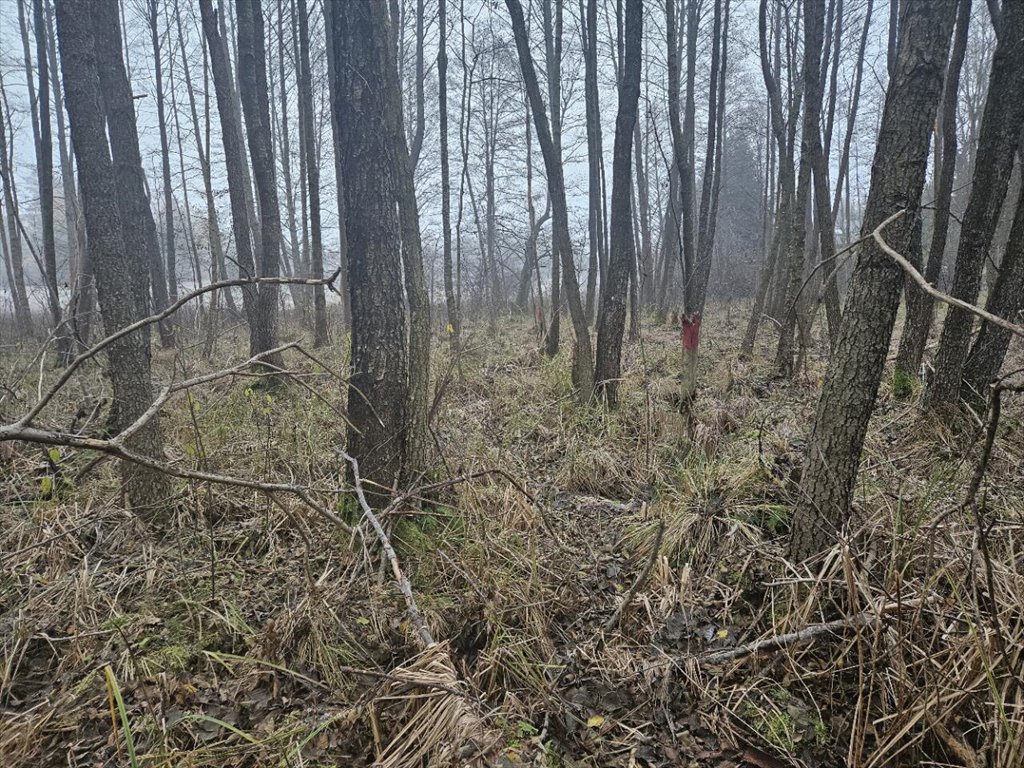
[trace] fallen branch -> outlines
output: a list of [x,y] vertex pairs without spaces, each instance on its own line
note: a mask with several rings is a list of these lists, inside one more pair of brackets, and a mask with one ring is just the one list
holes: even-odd
[[692,656],[701,666],[717,664],[744,658],[761,653],[775,651],[794,645],[812,641],[823,635],[837,633],[845,630],[878,627],[886,614],[910,608],[917,608],[937,601],[934,597],[885,604],[876,610],[870,609],[853,616],[829,622],[810,625],[794,632],[768,637],[740,646],[733,648]]
[[647,579],[658,556],[666,525],[664,520],[660,520],[650,555],[643,569],[619,603],[611,617],[606,622],[603,628],[605,632],[609,632],[617,626],[625,608],[631,601],[638,590]]
[[424,650],[437,645],[420,612],[411,588],[411,584],[401,568],[395,551],[379,519],[366,499],[359,470],[358,460],[342,450],[340,453],[352,468],[354,488],[359,503],[365,516],[370,522],[390,564],[394,578],[402,593],[414,628],[421,645]]

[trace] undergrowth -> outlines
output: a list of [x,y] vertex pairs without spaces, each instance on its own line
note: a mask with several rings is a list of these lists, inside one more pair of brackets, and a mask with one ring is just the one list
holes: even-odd
[[[922,418],[903,383],[883,388],[869,433],[848,537],[818,561],[795,567],[782,554],[825,353],[813,350],[809,369],[790,384],[770,380],[767,347],[751,362],[736,361],[740,324],[710,315],[697,402],[682,409],[675,396],[676,331],[654,327],[625,351],[621,406],[615,413],[573,402],[567,359],[536,355],[529,329],[516,327],[495,340],[470,327],[461,369],[443,387],[434,421],[436,480],[502,469],[409,501],[385,521],[431,631],[449,647],[463,695],[472,699],[497,737],[486,760],[505,766],[760,765],[1021,765],[1024,745],[1024,571],[1024,458],[1020,404],[1008,401],[982,493],[974,506],[961,503],[979,456],[979,422],[941,423]],[[387,759],[394,736],[422,740],[428,765],[432,741],[448,725],[416,721],[409,702],[432,691],[421,663],[418,690],[394,692],[416,668],[417,649],[402,599],[376,549],[289,498],[197,482],[178,482],[174,516],[164,528],[145,527],[124,510],[112,462],[68,450],[55,457],[28,445],[7,446],[0,467],[0,750],[5,765],[352,766]],[[172,403],[163,420],[170,459],[184,466],[310,486],[350,523],[359,523],[338,452],[345,434],[343,388],[320,366],[298,357],[286,362],[304,381],[266,391],[242,379],[217,382]],[[106,388],[96,368],[57,401],[49,418],[89,433],[102,429]],[[7,384],[19,399],[2,404],[5,419],[33,397],[38,371],[26,350],[5,360]],[[732,660],[720,655],[759,640],[849,618],[847,627]],[[162,379],[213,368],[194,351],[156,356]],[[218,354],[243,360],[242,338],[224,338]],[[449,370],[448,347],[438,338],[434,381]],[[340,341],[323,359],[334,371],[345,368]],[[630,598],[610,631],[604,627],[627,594]]]

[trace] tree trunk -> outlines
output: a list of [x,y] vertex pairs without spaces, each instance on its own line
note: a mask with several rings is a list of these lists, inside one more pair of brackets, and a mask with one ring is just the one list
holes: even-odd
[[[548,123],[529,46],[522,8],[519,0],[506,0],[506,5],[512,18],[513,30],[521,68],[527,92],[529,96],[539,143],[544,157],[550,196],[552,200],[553,243],[561,264],[562,278],[576,339],[576,345],[573,363],[573,380],[582,402],[588,402],[593,396],[593,357],[588,325],[583,304],[580,297],[568,223],[568,213],[560,147],[554,143],[552,128]],[[552,103],[553,116],[557,107]],[[552,307],[553,314],[557,312],[557,307]]]
[[[85,214],[88,239],[105,332],[108,336],[149,314],[145,250],[127,247],[120,210],[139,209],[146,201],[126,202],[138,193],[121,185],[110,160],[112,147],[107,142],[107,119],[114,134],[114,120],[104,115],[104,101],[107,113],[135,117],[123,63],[116,0],[61,0],[57,4],[57,22],[66,101]],[[140,329],[107,346],[108,368],[114,395],[110,426],[117,432],[134,423],[153,402],[148,330]],[[121,474],[129,504],[135,513],[147,519],[158,519],[166,511],[170,488],[166,475],[122,461]],[[126,441],[128,449],[161,460],[163,451],[160,423],[156,415]],[[105,69],[118,80],[116,89],[99,73],[98,54],[106,59]]]
[[455,293],[453,274],[450,190],[450,166],[448,132],[447,49],[447,8],[448,0],[438,0],[439,10],[439,37],[437,61],[438,73],[439,99],[441,186],[441,204],[443,247],[443,276],[447,316],[447,327],[453,359],[458,361],[460,348],[461,324]]
[[[289,237],[287,248],[282,241],[282,253],[283,261],[290,257],[295,264],[301,264],[300,245],[297,226],[295,198],[292,171],[292,156],[290,136],[290,109],[288,84],[286,73],[285,20],[286,16],[282,0],[277,0],[278,22],[277,26],[278,84],[281,116],[280,127],[276,134],[280,149],[280,158],[285,199],[285,212]],[[289,291],[295,310],[300,314],[305,312],[303,286],[289,286]],[[300,118],[303,111],[300,103]],[[304,158],[300,158],[300,163],[304,164]],[[274,109],[274,101],[270,107]]]
[[343,188],[344,190],[337,112],[334,106],[336,98],[338,76],[336,70],[335,38],[332,33],[334,13],[334,3],[323,3],[325,21],[328,92],[331,129],[332,133],[339,229],[339,266],[340,272],[337,289],[341,297],[344,327],[348,328],[351,324],[350,297],[348,285],[348,265]]
[[[937,179],[935,208],[930,245],[924,272],[925,279],[933,284],[940,278],[948,237],[951,204],[958,153],[957,112],[960,77],[967,47],[972,5],[971,0],[959,0],[958,13],[952,54],[946,73],[939,124],[941,139],[941,146],[939,168],[934,172]],[[897,396],[907,396],[910,392],[910,383],[917,379],[934,313],[934,298],[910,282],[906,290],[906,316],[895,364],[894,379]]]
[[[247,210],[246,189],[248,185],[243,144],[238,112],[234,108],[232,89],[232,75],[225,42],[221,34],[211,0],[199,0],[204,35],[207,42],[220,123],[227,176],[236,259],[239,277],[248,278],[255,276],[255,269],[250,225]],[[250,357],[262,351],[260,338],[257,333],[257,291],[255,285],[244,285],[242,289],[243,307],[249,327],[250,343]]]
[[[189,62],[185,49],[185,39],[181,22],[181,15],[176,8],[177,31],[181,50],[192,125],[203,181],[206,203],[208,232],[211,256],[211,277],[214,282],[227,279],[223,245],[215,199],[213,191],[210,159],[209,102],[209,93],[204,39],[204,96],[207,106],[204,111],[206,119],[206,137],[204,145],[203,134],[201,129]],[[224,294],[227,307],[232,314],[237,312],[231,289],[216,293],[213,299],[214,307],[218,306],[220,294]]]
[[333,10],[333,30],[337,80],[336,107],[342,157],[352,309],[352,374],[349,384],[347,449],[359,462],[363,482],[370,484],[381,501],[401,476],[409,398],[407,343],[403,290],[400,228],[396,203],[399,190],[398,170],[392,160],[393,144],[390,133],[388,101],[400,95],[386,91],[391,85],[385,69],[394,66],[386,19],[387,9],[376,3],[338,3]]
[[803,469],[799,499],[794,513],[789,554],[800,561],[830,546],[847,520],[865,434],[883,370],[905,275],[869,235],[895,212],[907,211],[884,231],[888,244],[905,254],[914,230],[927,170],[930,134],[938,106],[957,0],[917,0],[902,7],[897,62],[887,91],[872,170],[871,182],[861,234],[866,238],[859,253],[840,336],[826,374]]
[[[313,124],[314,120],[308,15],[305,0],[296,0],[298,17],[300,52],[299,92],[300,110],[305,116],[303,121],[304,139],[304,148],[307,170],[311,239],[311,278],[322,279],[324,275],[320,206],[320,177],[314,142]],[[323,285],[313,286],[314,306],[314,332],[313,347],[326,345],[328,338],[325,289]]]
[[72,349],[71,340],[64,324],[58,287],[59,283],[57,268],[54,222],[53,148],[50,112],[50,97],[48,44],[41,0],[33,0],[34,22],[37,47],[36,63],[38,72],[38,85],[37,94],[39,113],[39,135],[36,149],[39,196],[43,246],[43,264],[46,272],[47,300],[59,358],[66,364]]
[[627,289],[636,256],[631,205],[631,157],[640,91],[643,15],[642,0],[627,0],[624,30],[624,49],[622,75],[619,85],[619,95],[613,158],[611,224],[611,251],[598,320],[597,352],[594,377],[598,393],[611,408],[617,405],[618,384],[621,376],[621,351],[626,315]]
[[666,26],[668,37],[668,101],[674,163],[680,180],[682,230],[683,306],[681,345],[682,396],[685,401],[696,395],[696,358],[701,320],[697,305],[695,270],[696,266],[695,252],[696,236],[694,217],[695,195],[694,161],[695,87],[697,44],[697,9],[693,0],[687,3],[686,29],[687,82],[685,112],[680,126],[679,85],[680,78],[678,52],[676,41],[675,0],[666,0]]
[[586,314],[589,323],[593,323],[597,304],[597,281],[603,246],[603,204],[600,166],[602,150],[599,94],[597,76],[597,0],[586,0],[586,9],[582,0],[580,0],[581,33],[585,66],[585,103],[588,167],[588,233],[589,261],[587,281]]
[[806,218],[816,147],[820,153],[820,123],[823,95],[821,83],[821,52],[823,41],[825,7],[824,0],[805,0],[804,5],[804,55],[802,71],[804,109],[801,136],[801,151],[795,204],[791,212],[792,235],[785,258],[786,264],[784,275],[784,313],[775,363],[777,373],[784,378],[791,378],[795,373],[793,344],[798,318],[797,301],[803,278],[805,258],[806,232]]
[[177,300],[177,276],[175,236],[171,180],[170,155],[165,108],[165,98],[162,80],[162,55],[158,25],[157,0],[149,0],[149,20],[153,55],[157,113],[161,152],[164,210],[166,271],[169,301],[173,302]]
[[[988,312],[1007,319],[1019,322],[1018,316],[1024,308],[1024,193],[1018,199],[1006,250],[1004,254],[996,280],[985,307]],[[989,386],[998,376],[1011,340],[1011,334],[1008,330],[985,321],[964,365],[964,382],[973,401],[982,403],[987,399]]]
[[[970,196],[962,222],[951,295],[969,303],[976,303],[979,293],[983,269],[991,245],[1013,166],[1013,157],[1019,145],[1024,118],[1024,100],[1018,97],[1024,90],[1024,3],[1005,3],[1000,24],[1001,31],[994,55],[978,143]],[[973,315],[957,307],[950,307],[946,316],[935,361],[935,375],[925,394],[925,406],[930,408],[958,403],[963,367],[970,345]]]
[[[49,65],[57,126],[57,133],[64,201],[64,210],[72,289],[71,320],[77,344],[82,351],[89,346],[91,318],[95,301],[94,290],[86,245],[85,226],[71,161],[65,125],[63,100],[56,49],[56,44],[48,46]],[[56,41],[53,6],[47,1],[46,6],[46,21],[49,39]]]
[[29,338],[33,332],[30,307],[24,277],[24,264],[20,233],[18,226],[18,211],[12,184],[13,177],[6,135],[7,126],[6,105],[6,98],[1,98],[0,103],[0,175],[3,186],[3,203],[7,210],[8,250],[11,275],[11,289],[16,321],[20,334],[25,338]]
[[[405,485],[415,485],[428,470],[428,407],[430,372],[430,309],[423,271],[421,239],[412,165],[404,127],[400,81],[394,55],[385,64],[382,71],[384,90],[382,95],[386,126],[390,137],[389,155],[394,166],[396,199],[398,206],[403,274],[409,313],[408,366],[407,374],[408,398],[406,409],[404,451],[400,478]],[[387,15],[376,11],[372,15],[373,21],[386,31]],[[393,54],[397,52],[396,41],[392,40]]]
[[[260,214],[261,247],[259,277],[278,277],[280,273],[280,220],[269,110],[269,92],[266,73],[265,34],[261,0],[236,0],[236,8],[239,58],[238,67],[239,87]],[[278,287],[272,284],[262,284],[257,288],[256,337],[258,354],[277,347]],[[282,367],[279,353],[263,358],[262,363],[270,369]]]

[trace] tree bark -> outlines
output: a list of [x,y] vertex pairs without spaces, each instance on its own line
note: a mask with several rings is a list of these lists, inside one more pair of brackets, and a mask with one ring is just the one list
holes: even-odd
[[[924,272],[925,279],[933,285],[940,277],[947,244],[950,219],[950,212],[958,153],[957,112],[960,77],[967,47],[972,5],[971,0],[959,0],[956,28],[951,58],[946,72],[940,120],[941,147],[939,168],[935,172],[937,179],[935,208],[930,245]],[[898,396],[909,394],[909,384],[917,378],[934,314],[934,299],[916,285],[908,284],[906,294],[906,316],[895,364],[894,379]]]
[[[1020,194],[1007,245],[994,286],[987,301],[985,309],[993,314],[1013,321],[1024,309],[1024,194]],[[1011,340],[1011,331],[984,321],[964,365],[964,383],[971,398],[976,404],[987,400],[989,386],[998,376]]]
[[325,20],[328,91],[328,107],[332,133],[339,229],[339,272],[338,291],[341,295],[343,321],[345,329],[351,326],[350,296],[348,286],[348,265],[344,202],[344,188],[337,116],[335,108],[337,85],[335,38],[332,33],[334,21],[334,3],[323,3]]
[[803,93],[803,119],[801,135],[801,151],[795,201],[791,214],[792,233],[788,250],[784,255],[786,261],[783,288],[783,317],[775,363],[776,372],[782,377],[791,378],[795,373],[793,344],[799,315],[796,305],[804,273],[806,235],[806,219],[816,147],[820,147],[820,123],[823,95],[821,84],[821,53],[823,38],[825,8],[824,0],[805,0],[804,5],[804,45],[802,71]]
[[342,156],[352,315],[352,374],[349,385],[347,451],[359,461],[364,482],[372,483],[380,501],[401,477],[409,400],[408,349],[402,270],[400,227],[396,202],[399,194],[398,170],[392,158],[393,147],[388,100],[399,96],[387,91],[391,84],[385,70],[395,65],[388,37],[387,9],[376,3],[337,3],[333,10],[333,35],[338,79],[335,105]]
[[[144,249],[127,248],[120,212],[130,207],[137,210],[145,201],[134,200],[129,207],[125,200],[138,192],[119,185],[111,159],[112,146],[107,143],[108,113],[135,116],[123,64],[116,0],[59,0],[56,5],[60,55],[72,142],[77,163],[90,250],[105,333],[109,335],[148,315],[148,288]],[[115,432],[125,429],[144,413],[153,400],[150,364],[149,333],[143,328],[107,346],[108,373],[113,386],[114,398],[110,426]],[[129,504],[135,513],[147,519],[159,519],[166,511],[170,488],[166,475],[122,461],[121,475]],[[158,415],[127,439],[126,447],[147,456],[162,459],[162,437]],[[113,64],[119,87],[113,90],[101,75],[96,55],[106,58],[105,70]],[[103,36],[94,36],[94,30],[103,30]]]
[[904,280],[903,272],[869,235],[887,219],[900,211],[907,211],[884,231],[885,240],[895,249],[905,254],[914,231],[927,169],[930,135],[939,102],[957,0],[916,0],[903,6],[900,21],[900,38],[894,74],[888,86],[872,170],[871,183],[861,233],[865,238],[858,255],[840,336],[826,374],[803,469],[799,499],[793,515],[790,555],[800,561],[830,546],[848,518],[864,438],[885,363]]
[[593,323],[597,304],[597,281],[603,246],[603,203],[600,165],[602,149],[599,94],[597,76],[597,0],[586,0],[586,9],[582,0],[580,0],[581,33],[585,68],[585,106],[588,164],[588,234],[589,260],[587,281],[586,314],[589,323]]
[[56,248],[54,224],[53,148],[50,113],[49,58],[47,51],[48,44],[41,0],[33,0],[34,21],[37,49],[36,62],[38,78],[37,96],[39,113],[39,135],[36,150],[39,197],[43,246],[43,264],[46,272],[47,302],[54,331],[58,356],[66,365],[72,348],[62,315],[56,257]]
[[166,271],[169,301],[173,302],[177,300],[177,280],[176,253],[170,161],[170,155],[165,108],[165,98],[162,79],[162,55],[158,25],[158,17],[157,0],[148,0],[149,21],[154,65],[154,72],[159,135],[160,139],[164,210]]
[[[430,374],[430,308],[423,272],[421,237],[412,163],[405,135],[400,82],[396,63],[397,41],[392,39],[392,56],[383,68],[385,121],[390,137],[390,156],[394,164],[404,282],[409,312],[408,361],[408,401],[406,409],[404,452],[400,479],[407,485],[416,484],[428,470],[428,405]],[[375,11],[373,20],[386,29],[387,14]]]
[[[976,303],[979,294],[983,269],[991,245],[1013,166],[1013,157],[1019,145],[1024,118],[1024,100],[1018,97],[1024,90],[1024,3],[1006,3],[1000,24],[1001,31],[994,55],[978,143],[970,196],[962,222],[951,295],[969,303]],[[958,403],[964,362],[970,345],[973,315],[958,307],[950,307],[947,313],[936,356],[934,378],[925,393],[925,406],[930,408]]]
[[633,136],[635,131],[640,88],[643,16],[642,0],[627,0],[624,30],[624,49],[622,75],[619,85],[619,98],[614,145],[611,220],[611,249],[605,284],[601,293],[601,308],[598,320],[597,353],[594,377],[598,393],[611,408],[617,405],[618,385],[621,374],[621,350],[625,326],[627,291],[631,273],[636,258],[631,205],[631,165]]

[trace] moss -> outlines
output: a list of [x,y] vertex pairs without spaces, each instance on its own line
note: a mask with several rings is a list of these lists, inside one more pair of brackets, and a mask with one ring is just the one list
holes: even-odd
[[893,379],[893,393],[896,398],[902,400],[908,399],[916,392],[918,385],[916,377],[911,373],[898,368],[894,370]]

